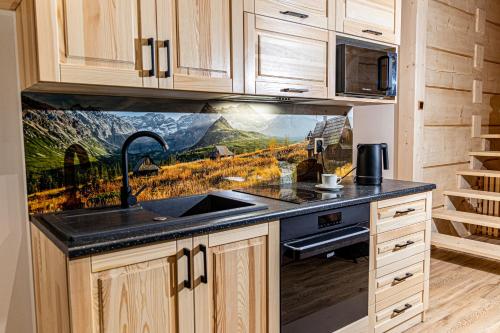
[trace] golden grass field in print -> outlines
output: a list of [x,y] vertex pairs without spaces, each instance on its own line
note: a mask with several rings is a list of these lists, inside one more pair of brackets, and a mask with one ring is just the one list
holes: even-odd
[[[158,176],[141,178],[131,176],[130,183],[134,191],[145,185],[146,189],[138,197],[139,201],[151,200],[204,193],[216,190],[242,188],[280,178],[280,169],[278,165],[278,160],[293,163],[299,162],[307,158],[306,143],[298,143],[287,146],[265,149],[250,153],[238,155],[232,158],[226,158],[213,160],[205,159],[192,162],[180,163],[162,167]],[[85,208],[109,206],[120,204],[119,194],[121,185],[121,176],[112,181],[99,181],[95,183],[81,186],[76,192],[65,188],[54,189],[40,192],[29,195],[28,200],[30,212],[35,213],[58,211],[63,210],[66,206]],[[227,180],[227,177],[241,177],[245,181],[238,182]]]

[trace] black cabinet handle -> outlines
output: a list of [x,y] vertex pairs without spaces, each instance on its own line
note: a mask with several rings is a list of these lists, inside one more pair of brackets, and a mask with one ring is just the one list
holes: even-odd
[[404,281],[409,278],[413,276],[413,274],[408,272],[409,273],[406,273],[404,277],[396,277],[394,278],[394,282],[398,282],[399,283]]
[[201,282],[206,284],[208,283],[208,279],[207,262],[207,247],[204,245],[200,245],[199,247],[201,252],[203,253],[203,258],[204,262],[203,266],[204,268],[204,273],[201,277]]
[[394,216],[399,216],[408,214],[415,211],[415,208],[407,208],[409,209],[399,211],[399,210],[395,212]]
[[280,92],[300,93],[304,93],[309,91],[309,89],[293,88],[284,88],[280,90],[282,91]]
[[410,240],[409,239],[406,243],[402,244],[396,244],[394,247],[395,250],[399,250],[407,247],[410,245],[414,244],[414,242]]
[[187,257],[187,271],[188,277],[183,283],[185,288],[191,289],[192,284],[191,271],[191,252],[189,249],[185,248],[184,247],[182,254]]
[[365,29],[361,31],[364,33],[367,33],[372,34],[378,36],[382,35],[383,33],[381,32],[369,29]]
[[297,17],[303,19],[304,19],[309,17],[309,15],[292,11],[280,11],[281,14],[291,16]]
[[[148,46],[150,49],[151,69],[146,70],[142,67],[143,68],[139,68],[139,72],[141,77],[151,77],[155,76],[155,66],[154,61],[155,55],[154,40],[153,38],[150,38],[146,39],[140,39],[140,40],[139,44],[141,48],[144,46]],[[142,49],[141,50],[141,54],[143,54]],[[142,66],[143,66],[143,61],[142,63],[141,67]],[[143,56],[142,59],[144,59]]]
[[[167,68],[165,71],[161,71],[158,67],[158,78],[167,78],[171,77],[170,58],[170,43],[169,39],[164,41],[157,41],[157,45],[158,51],[162,48],[166,48],[166,54],[167,60],[166,58]],[[158,58],[159,60],[159,56],[158,54]]]
[[407,310],[411,308],[412,306],[413,305],[406,303],[408,304],[405,304],[403,308],[399,309],[394,309],[393,312],[394,313],[397,315],[398,315],[405,312]]

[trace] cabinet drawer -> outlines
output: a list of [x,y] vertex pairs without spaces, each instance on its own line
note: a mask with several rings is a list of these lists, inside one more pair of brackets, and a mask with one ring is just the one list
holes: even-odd
[[376,264],[376,268],[378,268],[409,257],[425,251],[425,231],[418,231],[389,241],[377,244],[375,254]]
[[255,0],[255,13],[258,14],[273,17],[284,20],[318,27],[326,29],[328,27],[327,10],[327,0]]
[[387,308],[377,312],[375,316],[375,323],[376,321],[375,329],[375,333],[385,332],[390,329],[410,319],[423,312],[423,292],[419,292]]
[[327,95],[326,87],[307,85],[285,84],[281,83],[267,82],[256,82],[256,94],[265,95],[276,95],[293,97],[316,98],[323,98]]
[[428,204],[425,196],[421,195],[419,196],[415,196],[408,198],[401,198],[398,200],[392,200],[384,202],[380,202],[377,210],[376,233],[384,232],[403,227],[411,224],[429,219],[428,214]]
[[378,302],[401,293],[403,291],[414,285],[419,284],[423,286],[424,276],[424,260],[415,264],[409,266],[402,269],[379,278],[376,281],[376,286],[375,301]]

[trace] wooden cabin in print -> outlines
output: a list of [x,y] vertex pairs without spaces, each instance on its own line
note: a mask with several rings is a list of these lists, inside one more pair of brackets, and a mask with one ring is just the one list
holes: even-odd
[[[353,141],[352,128],[348,117],[344,116],[334,116],[329,118],[324,117],[322,121],[317,122],[313,131],[307,136],[308,142],[308,158],[322,158],[329,163],[336,167],[342,166],[352,162],[352,147]],[[322,148],[323,150],[323,156],[320,156],[315,147],[319,138],[323,140]]]
[[233,157],[235,154],[231,151],[230,151],[228,147],[223,145],[216,145],[210,154],[210,158],[212,159],[216,159],[228,157]]
[[133,170],[133,174],[134,176],[143,177],[147,177],[154,176],[158,175],[159,171],[159,166],[155,164],[151,157],[147,156],[145,156],[140,159],[136,165]]

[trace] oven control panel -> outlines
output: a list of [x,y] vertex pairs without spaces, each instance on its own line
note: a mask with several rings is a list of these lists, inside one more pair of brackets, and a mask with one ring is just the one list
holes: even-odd
[[330,214],[322,215],[318,216],[318,228],[320,229],[327,228],[333,226],[338,225],[342,223],[342,213],[343,212],[339,211],[338,212],[328,213]]

